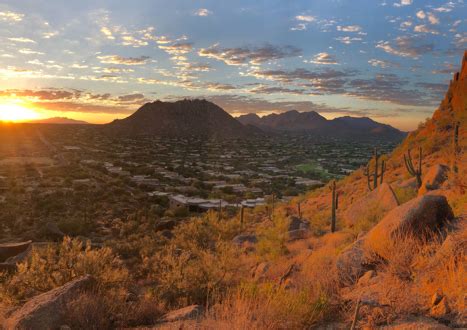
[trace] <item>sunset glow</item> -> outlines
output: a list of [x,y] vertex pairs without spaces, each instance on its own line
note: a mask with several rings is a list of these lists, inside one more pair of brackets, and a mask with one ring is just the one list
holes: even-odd
[[20,102],[12,102],[8,103],[0,103],[0,121],[5,121],[18,122],[32,120],[37,119],[40,117],[37,112],[26,107]]

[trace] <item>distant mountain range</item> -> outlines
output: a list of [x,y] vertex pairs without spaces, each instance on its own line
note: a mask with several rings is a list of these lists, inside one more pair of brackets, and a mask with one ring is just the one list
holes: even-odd
[[246,138],[254,136],[284,132],[289,132],[351,138],[363,138],[402,139],[406,134],[390,126],[376,122],[369,118],[340,117],[332,120],[328,120],[316,112],[299,112],[294,110],[278,114],[272,114],[260,117],[255,114],[244,115],[236,119],[215,104],[205,100],[194,99],[171,102],[157,101],[145,104],[132,115],[124,119],[116,120],[109,124],[105,125],[105,129],[114,134],[134,136],[147,135],[153,135],[171,137],[182,137],[193,136],[227,138]]
[[238,121],[218,106],[205,100],[182,100],[174,102],[167,102],[157,101],[143,105],[140,109],[130,116],[124,119],[114,121],[106,126],[112,133],[128,135],[154,135],[172,137],[182,137],[193,136],[227,138],[243,138],[252,136],[263,133],[253,126],[244,125]]
[[78,125],[88,124],[87,122],[83,121],[76,120],[63,117],[56,117],[52,118],[30,121],[27,123],[38,124],[57,124],[68,125],[73,124],[75,125],[80,124]]
[[407,134],[389,125],[383,124],[366,117],[352,117],[346,116],[328,120],[316,112],[312,111],[308,112],[300,112],[293,110],[278,114],[272,114],[261,117],[255,114],[249,114],[241,116],[237,118],[240,122],[246,125],[253,125],[265,131],[281,131],[307,133],[313,133],[321,135],[325,135],[345,137],[379,137],[389,139],[401,139]]

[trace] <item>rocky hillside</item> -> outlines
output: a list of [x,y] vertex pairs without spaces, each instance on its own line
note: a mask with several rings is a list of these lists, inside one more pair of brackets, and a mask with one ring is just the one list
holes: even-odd
[[200,136],[216,138],[243,138],[259,133],[256,129],[245,126],[236,120],[218,106],[210,102],[203,100],[184,100],[175,102],[167,102],[157,101],[143,105],[142,107],[129,117],[121,120],[117,120],[107,125],[106,129],[118,134],[135,135],[153,135],[173,137]]
[[455,75],[443,100],[431,119],[421,125],[391,155],[380,155],[377,150],[367,166],[338,181],[282,204],[273,203],[229,217],[222,213],[212,213],[170,224],[159,219],[155,223],[142,216],[133,219],[115,220],[104,245],[82,244],[83,237],[65,238],[61,244],[50,245],[34,242],[0,244],[0,320],[6,329],[53,328],[71,328],[230,329],[444,329],[467,327],[466,299],[467,243],[466,126],[467,56],[466,52],[460,73]]
[[402,139],[406,134],[388,125],[379,123],[369,118],[365,117],[358,118],[346,116],[328,120],[316,112],[312,111],[308,112],[300,112],[293,110],[279,114],[272,114],[261,117],[255,114],[249,114],[238,117],[238,120],[244,124],[253,125],[267,131],[282,131],[306,133],[310,133],[333,136],[342,136],[351,138],[370,137],[377,137],[393,139]]

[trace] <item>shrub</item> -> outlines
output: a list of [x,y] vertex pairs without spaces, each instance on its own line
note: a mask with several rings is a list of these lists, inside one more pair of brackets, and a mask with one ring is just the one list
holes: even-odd
[[239,232],[239,223],[235,221],[218,221],[214,213],[209,213],[202,218],[193,219],[178,226],[173,232],[174,238],[158,252],[151,256],[144,257],[144,268],[148,271],[147,276],[155,282],[154,294],[169,307],[178,307],[190,304],[206,304],[212,292],[223,292],[236,282],[235,278],[238,271],[238,252],[231,243],[232,238]]
[[399,204],[403,204],[407,202],[416,197],[418,192],[416,188],[408,187],[405,188],[401,187],[394,187],[393,190],[399,203]]
[[92,249],[89,244],[85,245],[79,240],[66,237],[59,246],[49,245],[47,247],[34,249],[30,258],[25,262],[18,265],[18,272],[13,275],[4,274],[0,275],[0,300],[10,304],[15,304],[39,294],[60,286],[78,277],[89,274],[95,277],[100,289],[124,288],[129,279],[128,272],[118,257],[114,254],[110,248]]
[[288,222],[289,221],[282,217],[275,217],[273,225],[262,228],[259,228],[258,231],[259,239],[257,245],[257,251],[259,255],[266,259],[271,260],[275,259],[283,255],[287,254],[288,250],[287,251],[286,245],[288,238],[287,232]]

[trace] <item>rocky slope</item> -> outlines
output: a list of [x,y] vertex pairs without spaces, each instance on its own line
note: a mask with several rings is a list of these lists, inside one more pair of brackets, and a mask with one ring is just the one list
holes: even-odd
[[116,134],[138,135],[153,135],[174,137],[201,136],[212,138],[244,138],[258,134],[258,130],[243,125],[218,106],[210,102],[203,100],[183,100],[175,102],[167,102],[157,101],[143,105],[142,107],[129,117],[121,120],[116,120],[110,124],[105,127]]
[[390,126],[376,122],[370,118],[364,117],[359,118],[346,116],[338,118],[332,120],[328,120],[316,112],[312,111],[308,112],[300,112],[293,110],[279,114],[272,114],[261,117],[255,114],[249,114],[241,116],[237,119],[242,123],[256,126],[267,131],[278,131],[315,133],[316,134],[334,136],[343,136],[352,138],[365,137],[377,137],[393,139],[402,139],[406,134]]

